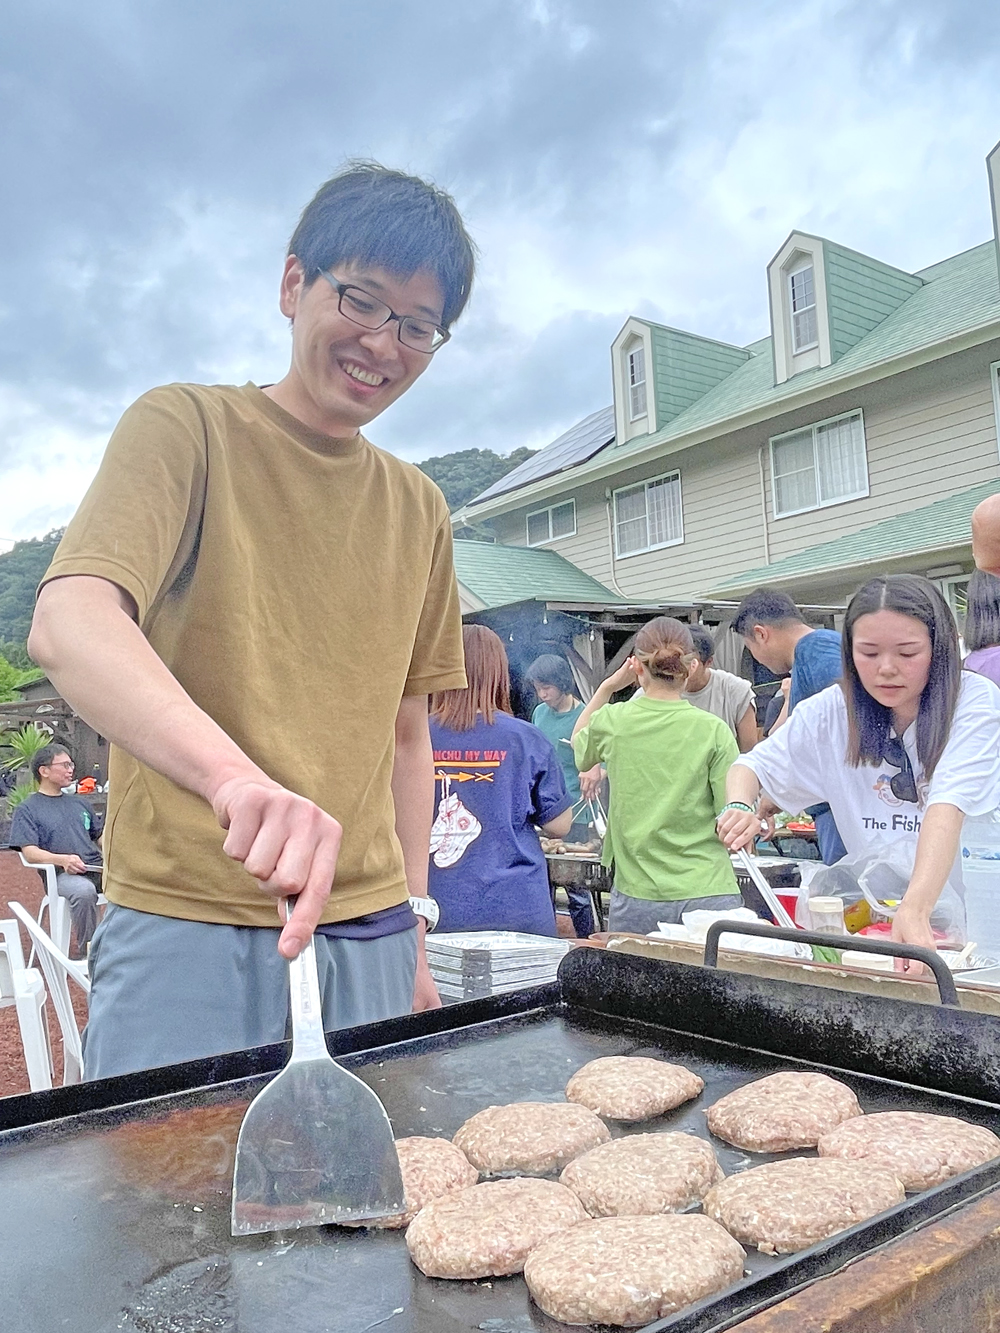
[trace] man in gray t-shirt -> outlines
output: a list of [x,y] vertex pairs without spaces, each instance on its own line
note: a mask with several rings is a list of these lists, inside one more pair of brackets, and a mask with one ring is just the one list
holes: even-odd
[[93,877],[100,873],[101,853],[98,841],[103,827],[100,818],[86,801],[76,795],[64,794],[61,789],[73,780],[74,762],[63,747],[50,745],[38,752],[31,761],[32,770],[40,788],[15,808],[10,835],[11,845],[20,848],[25,859],[35,865],[51,864],[57,866],[57,890],[69,902],[75,945],[71,956],[84,957],[97,925],[98,886]]
[[748,681],[731,673],[713,667],[714,653],[714,642],[710,633],[701,626],[690,626],[691,634],[698,661],[685,686],[685,698],[692,704],[721,718],[736,737],[741,754],[748,752],[757,743],[757,727],[752,686]]

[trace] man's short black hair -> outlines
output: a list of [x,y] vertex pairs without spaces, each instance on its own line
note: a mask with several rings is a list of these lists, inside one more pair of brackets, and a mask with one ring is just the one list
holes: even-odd
[[324,183],[304,210],[289,243],[288,253],[300,260],[307,288],[325,271],[343,262],[381,268],[403,280],[425,270],[437,279],[444,297],[442,323],[447,329],[461,313],[469,297],[474,276],[475,249],[452,197],[428,182],[385,167],[373,161],[351,161],[343,172]]
[[704,626],[692,625],[690,631],[695,652],[703,665],[707,664],[714,656],[715,648],[713,636]]
[[732,627],[735,633],[745,638],[751,634],[754,625],[782,625],[790,623],[805,623],[797,606],[787,594],[777,589],[761,586],[747,595],[740,604],[732,620]]
[[557,688],[564,694],[574,694],[575,686],[571,670],[564,657],[554,654],[544,654],[535,659],[528,668],[525,674],[528,681],[533,685],[551,685]]
[[65,745],[51,744],[42,748],[32,756],[29,765],[34,778],[37,782],[40,777],[40,768],[50,766],[58,756],[64,754],[72,758]]

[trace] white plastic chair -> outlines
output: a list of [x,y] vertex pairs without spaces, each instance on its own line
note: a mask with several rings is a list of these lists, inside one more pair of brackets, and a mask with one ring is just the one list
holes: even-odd
[[37,970],[25,968],[20,935],[16,920],[0,921],[0,1008],[14,1006],[16,1010],[31,1092],[52,1088],[52,1062],[45,1012],[46,993],[42,977]]
[[63,1085],[81,1081],[83,1067],[81,1038],[70,996],[69,979],[73,980],[87,995],[90,991],[90,981],[84,964],[69,959],[65,952],[58,947],[21,903],[11,900],[9,906],[28,931],[37,949],[39,961],[55,1008],[63,1040]]
[[[54,865],[29,862],[20,851],[19,854],[22,865],[39,873],[45,886],[45,894],[37,916],[37,923],[41,926],[44,915],[48,912],[48,934],[53,942],[63,953],[68,954],[70,946],[72,924],[68,901],[59,895],[57,885],[58,868]],[[28,962],[29,969],[34,960],[36,946],[33,942]],[[98,893],[98,906],[107,903],[104,895]]]

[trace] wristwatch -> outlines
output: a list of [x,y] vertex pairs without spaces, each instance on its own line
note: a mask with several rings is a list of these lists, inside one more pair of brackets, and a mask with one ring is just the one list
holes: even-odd
[[425,919],[428,932],[433,931],[437,925],[440,917],[440,911],[438,903],[430,897],[411,897],[409,899],[410,905],[415,914]]

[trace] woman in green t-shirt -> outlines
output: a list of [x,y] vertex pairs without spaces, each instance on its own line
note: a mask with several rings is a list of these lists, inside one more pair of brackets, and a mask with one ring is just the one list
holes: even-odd
[[[608,772],[611,795],[603,862],[616,866],[609,918],[609,929],[648,933],[657,929],[657,922],[680,922],[682,912],[698,909],[723,910],[742,906],[729,856],[715,835],[715,821],[726,802],[725,777],[739,753],[733,734],[721,719],[691,705],[684,697],[684,685],[696,661],[690,630],[674,618],[657,616],[637,634],[634,656],[600,686],[577,720],[572,737],[576,764],[582,770],[602,761]],[[611,705],[613,693],[639,683],[644,695]]]

